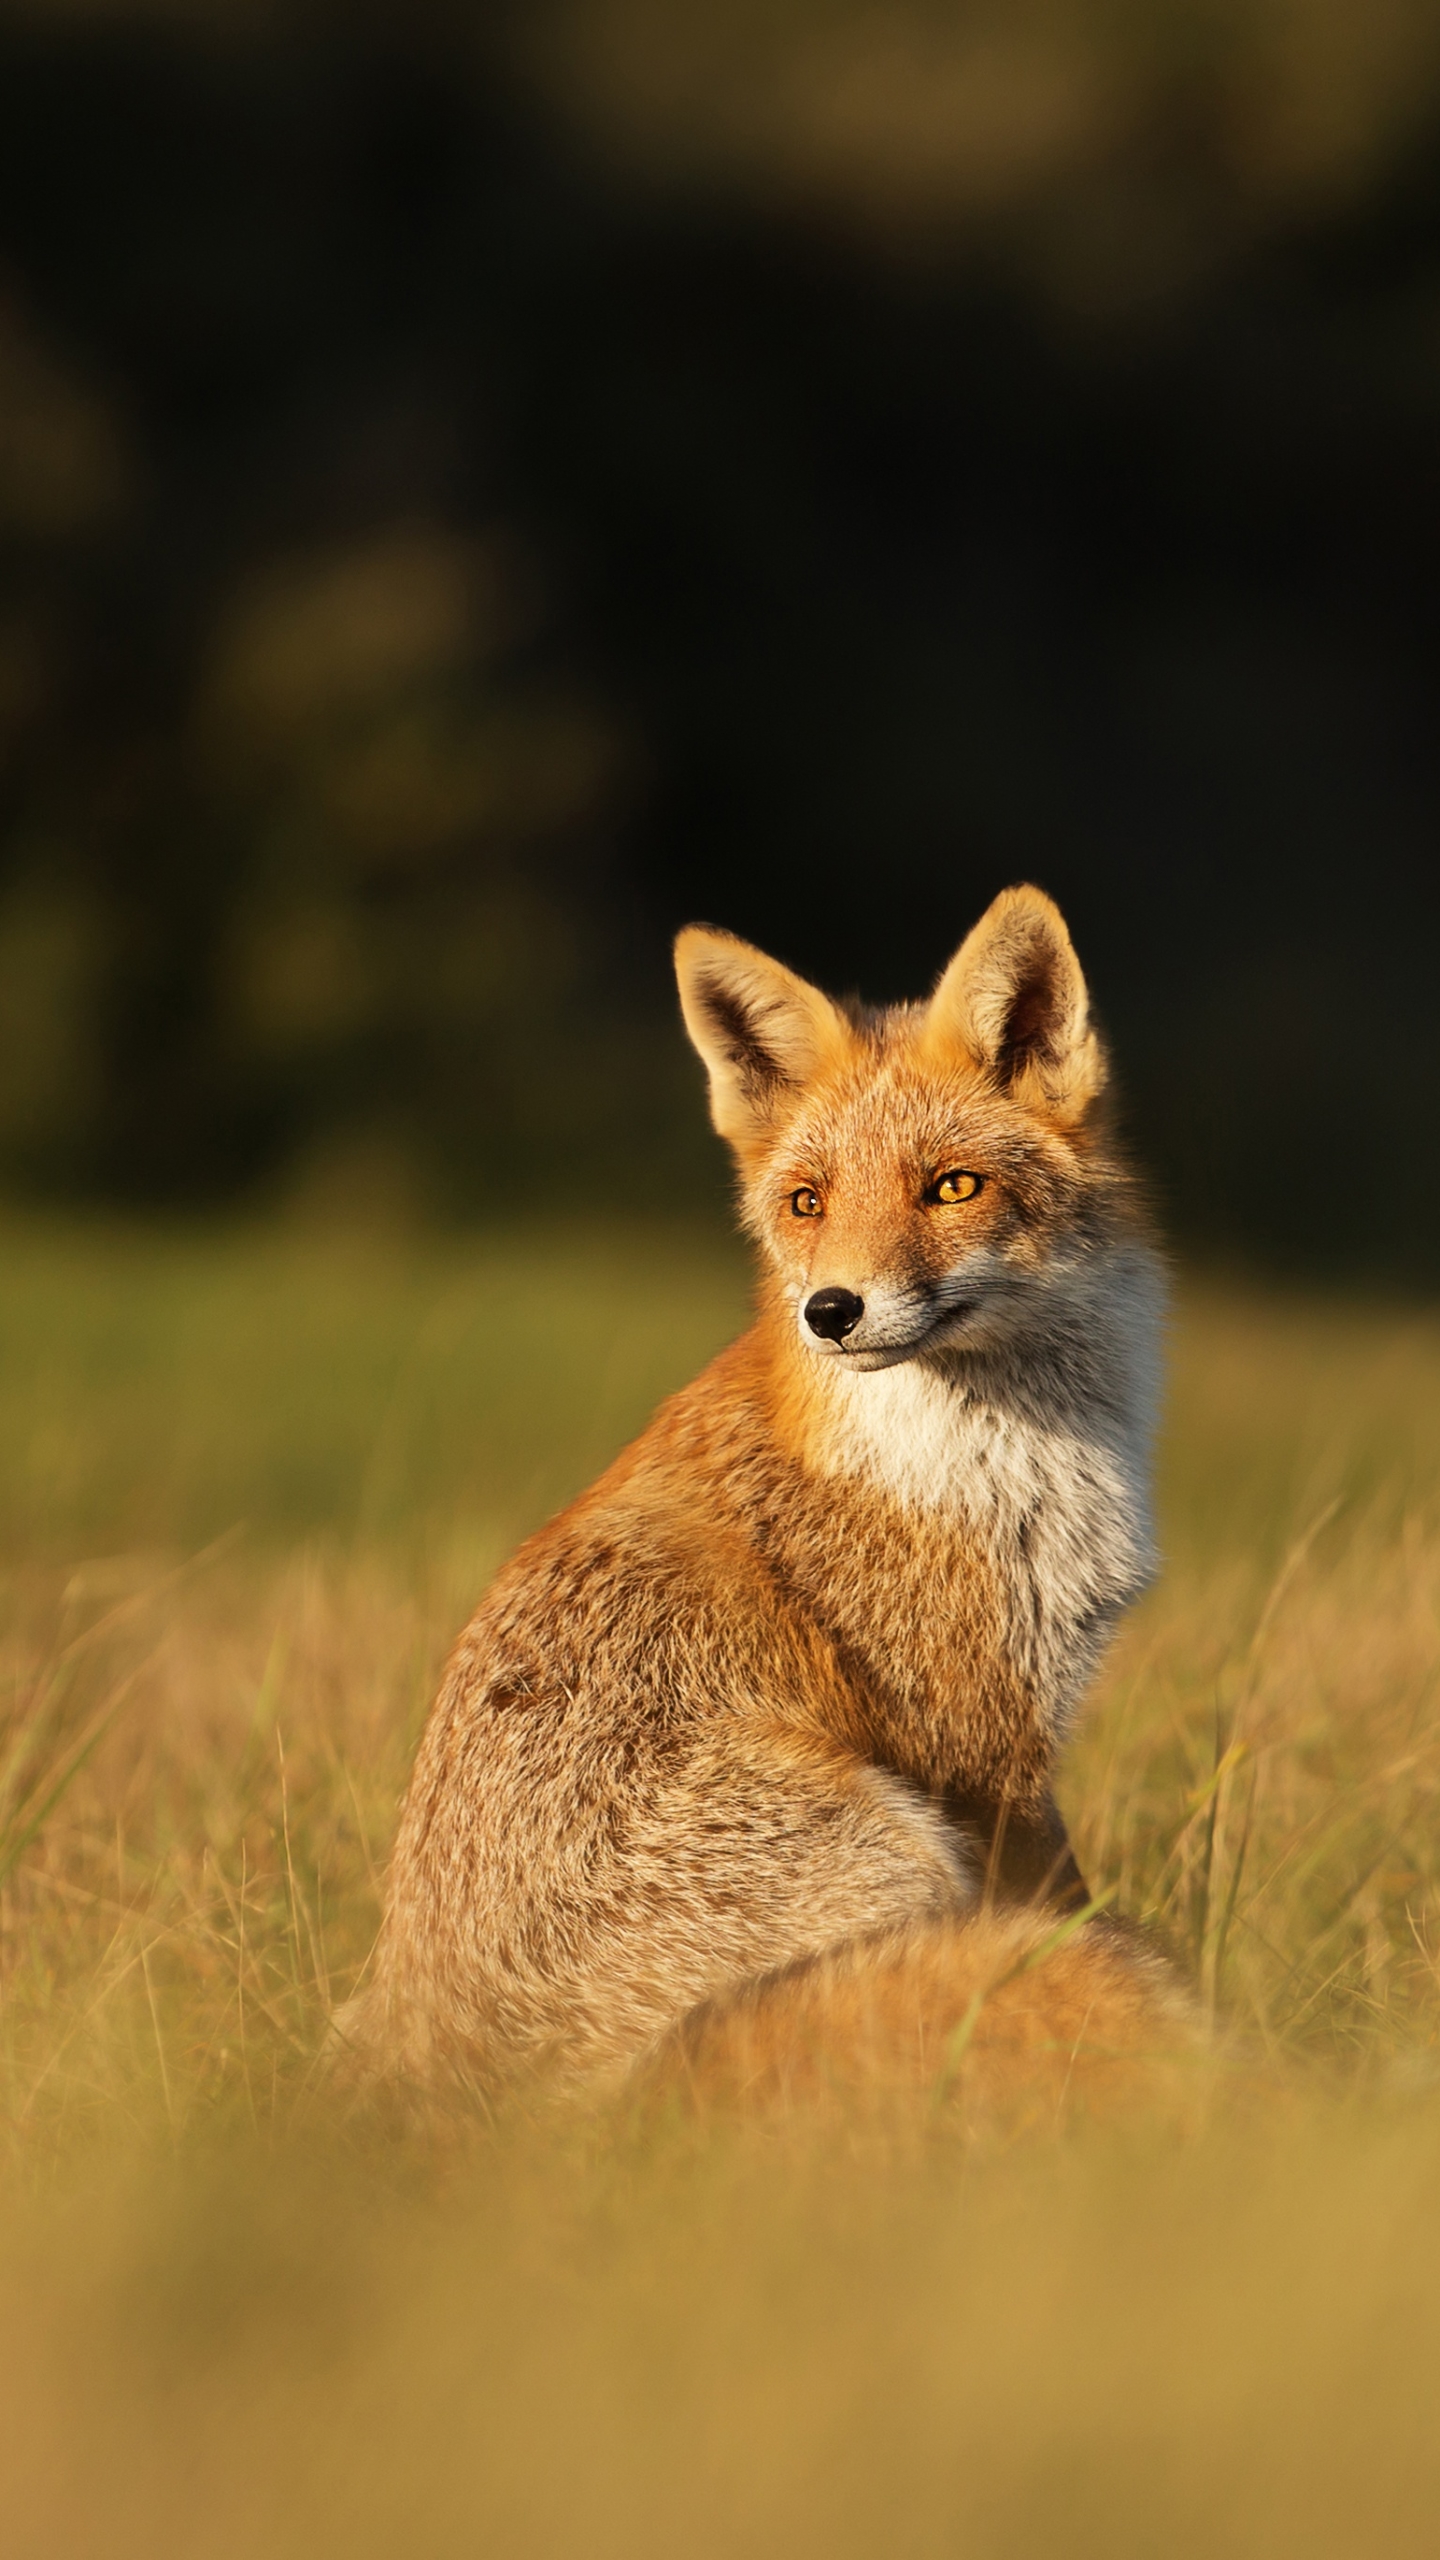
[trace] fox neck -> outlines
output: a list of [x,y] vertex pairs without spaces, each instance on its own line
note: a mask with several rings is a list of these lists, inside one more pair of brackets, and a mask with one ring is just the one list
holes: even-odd
[[948,1763],[973,1764],[976,1743],[948,1729],[967,1713],[967,1691],[989,1684],[989,1722],[1027,1725],[1032,1756],[1045,1761],[1062,1736],[1121,1609],[1142,1590],[1153,1568],[1149,1482],[1163,1289],[1158,1263],[1145,1248],[1128,1243],[1036,1293],[1033,1313],[995,1347],[918,1359],[866,1374],[806,1349],[788,1309],[772,1304],[761,1318],[771,1368],[773,1427],[830,1514],[835,1587],[890,1585],[849,1610],[848,1642],[864,1651],[867,1618],[876,1638],[875,1682],[893,1685],[897,1603],[912,1613],[905,1643],[913,1708],[933,1738],[933,1766],[914,1770],[929,1783],[948,1783]]

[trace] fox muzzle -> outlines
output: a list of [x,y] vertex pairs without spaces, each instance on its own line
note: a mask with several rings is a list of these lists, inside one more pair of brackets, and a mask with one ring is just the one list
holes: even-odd
[[882,1286],[871,1297],[841,1286],[827,1286],[798,1303],[800,1335],[825,1356],[842,1358],[846,1365],[861,1369],[888,1367],[930,1349],[945,1347],[968,1333],[971,1320],[979,1313],[983,1291],[897,1292]]

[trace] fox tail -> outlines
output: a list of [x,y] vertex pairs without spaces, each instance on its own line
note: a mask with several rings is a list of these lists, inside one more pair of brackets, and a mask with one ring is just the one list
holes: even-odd
[[1207,2043],[1196,2009],[1170,1965],[1143,1935],[1101,1915],[983,1909],[970,1917],[855,1941],[765,1976],[694,2009],[651,2055],[643,2069],[643,2089],[701,2114],[891,2117],[933,2113],[972,2130],[1018,2131],[1079,2116],[1171,2115],[1193,2097]]

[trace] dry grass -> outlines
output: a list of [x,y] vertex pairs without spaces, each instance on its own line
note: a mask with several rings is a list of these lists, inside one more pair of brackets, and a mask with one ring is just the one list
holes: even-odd
[[341,2117],[311,2070],[327,2010],[364,1964],[395,1801],[441,1654],[504,1546],[584,1476],[737,1319],[744,1284],[723,1251],[660,1234],[409,1251],[18,1231],[0,1278],[0,1711],[0,2429],[17,2551],[208,2552],[1027,2552],[1057,2533],[1082,2551],[1428,2552],[1440,2464],[1421,2376],[1440,2342],[1440,1738],[1433,1710],[1440,1561],[1440,1326],[1417,1316],[1194,1291],[1183,1302],[1164,1475],[1168,1573],[1125,1636],[1070,1759],[1064,1794],[1091,1878],[1161,1923],[1260,2065],[1212,2094],[1204,2133],[1065,2138],[987,2156],[928,2140],[908,2154],[486,2133],[465,2144]]

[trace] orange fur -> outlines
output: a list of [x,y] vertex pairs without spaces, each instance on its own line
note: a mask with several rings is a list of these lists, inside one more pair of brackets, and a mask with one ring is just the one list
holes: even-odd
[[[1048,899],[1021,889],[995,901],[925,1004],[873,1015],[842,1007],[734,938],[692,927],[676,946],[684,1017],[710,1074],[713,1115],[742,1166],[744,1217],[764,1256],[757,1319],[589,1490],[510,1560],[459,1644],[422,1744],[397,1844],[375,1978],[340,2030],[381,2069],[475,2071],[498,2084],[538,2070],[597,2085],[640,2064],[709,2002],[759,2032],[747,1984],[797,1966],[790,1989],[764,1994],[765,2033],[854,2054],[948,2031],[998,1944],[1039,1923],[979,1915],[981,1884],[1011,1903],[1084,1899],[1050,1786],[1057,1748],[1114,1619],[1148,1574],[1147,1479],[1158,1269],[1098,1112],[1103,1066],[1069,936]],[[1059,1996],[1159,2021],[1157,1967],[1093,1927],[987,2000],[974,2049],[1025,2065]]]

